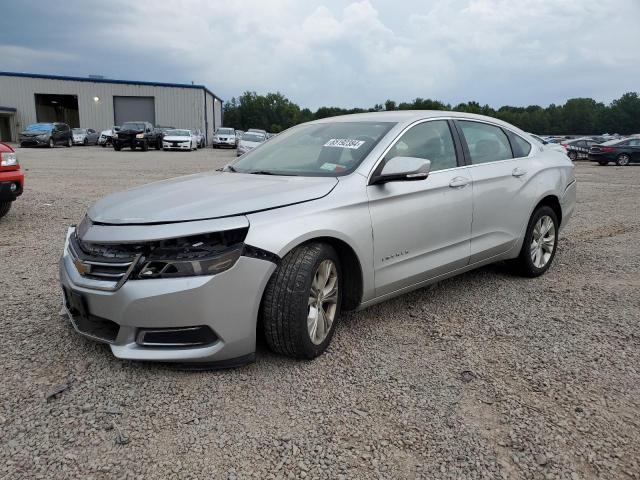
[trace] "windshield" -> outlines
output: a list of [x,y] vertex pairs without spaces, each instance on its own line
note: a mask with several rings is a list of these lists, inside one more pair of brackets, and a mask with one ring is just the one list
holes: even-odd
[[265,136],[261,134],[251,133],[245,133],[242,137],[242,141],[253,142],[263,142],[266,138]]
[[77,128],[73,128],[75,129],[72,129],[72,132],[76,134],[83,134],[87,133],[86,129]]
[[[235,171],[246,173],[256,172],[289,175],[316,176],[334,176],[348,174],[356,168],[395,124],[387,122],[332,122],[328,123],[301,125],[275,137],[239,158],[232,166]],[[244,133],[243,140],[252,134]]]
[[121,126],[121,130],[144,130],[146,126],[142,123],[125,123]]
[[188,130],[183,130],[173,129],[175,130],[170,130],[166,131],[166,136],[191,136],[191,132]]
[[234,130],[229,128],[219,128],[216,133],[219,135],[230,135],[234,134]]
[[52,123],[36,123],[38,124],[33,124],[28,126],[25,130],[26,131],[48,131],[54,128]]

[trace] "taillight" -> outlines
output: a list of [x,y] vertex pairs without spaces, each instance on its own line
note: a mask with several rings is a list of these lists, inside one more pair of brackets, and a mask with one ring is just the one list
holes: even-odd
[[604,153],[609,153],[614,151],[615,149],[614,147],[606,146],[601,146],[603,147],[599,147],[600,151]]
[[566,144],[561,144],[561,145],[566,151],[568,148]]
[[0,167],[6,170],[14,170],[19,168],[19,164],[15,152],[0,152]]

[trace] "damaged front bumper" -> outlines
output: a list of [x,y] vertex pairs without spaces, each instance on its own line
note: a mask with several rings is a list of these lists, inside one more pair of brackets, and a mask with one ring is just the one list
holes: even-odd
[[[70,240],[76,229],[70,227],[59,267],[60,280],[63,291],[63,308],[77,332],[93,340],[108,343],[114,355],[121,359],[189,363],[204,363],[221,366],[234,365],[252,360],[255,353],[256,326],[262,293],[277,264],[264,255],[259,258],[248,249],[230,269],[214,275],[145,279],[126,279],[122,282],[108,281],[81,274],[84,268],[75,254]],[[124,241],[128,236],[130,242],[158,238],[166,229],[166,225],[151,226],[93,226],[84,238]],[[216,221],[189,222],[188,229],[197,230],[196,224],[212,224]],[[206,230],[214,225],[201,225]]]

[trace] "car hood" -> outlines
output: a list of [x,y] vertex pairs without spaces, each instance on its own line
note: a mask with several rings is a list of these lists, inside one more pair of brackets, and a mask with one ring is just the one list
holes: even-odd
[[20,132],[20,135],[29,136],[38,135],[47,134],[51,133],[51,130],[30,130],[28,131],[24,131]]
[[259,175],[225,172],[208,172],[166,180],[146,185],[108,196],[94,204],[88,211],[89,218],[94,222],[108,224],[152,224],[191,221],[224,217],[272,209],[289,205],[313,200],[326,196],[339,181],[333,177],[304,177]]
[[255,147],[259,145],[264,142],[253,142],[249,141],[241,140],[239,144],[239,146],[248,147]]
[[187,141],[191,140],[191,137],[187,136],[165,136],[162,138],[166,141]]

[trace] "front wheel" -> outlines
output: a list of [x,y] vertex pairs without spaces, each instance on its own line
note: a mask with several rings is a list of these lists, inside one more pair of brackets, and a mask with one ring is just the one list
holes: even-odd
[[50,138],[48,143],[48,147],[50,148],[54,148],[55,144],[54,139],[52,138]]
[[11,207],[12,203],[11,201],[7,201],[3,202],[0,202],[0,218],[4,217],[9,211]]
[[147,141],[144,141],[144,142],[141,148],[143,152],[144,150],[145,152],[149,150],[149,146]]
[[630,161],[630,159],[629,155],[625,154],[620,154],[622,155],[619,155],[616,161],[616,165],[621,166],[625,166],[629,165]]
[[73,142],[72,138],[68,138],[67,141],[66,145],[65,145],[67,148],[72,147],[73,143]]
[[555,256],[558,240],[559,223],[556,214],[553,209],[548,206],[540,206],[531,216],[526,232],[523,244],[518,258],[514,260],[515,267],[523,276],[532,277],[540,276],[548,270]]
[[598,161],[598,164],[602,166],[606,166],[608,163],[608,161]]
[[568,157],[573,161],[576,161],[577,157],[577,153],[573,151],[571,151],[568,153]]
[[341,292],[341,267],[337,253],[330,245],[323,243],[310,243],[298,247],[284,257],[268,283],[263,299],[262,310],[262,324],[267,343],[274,352],[293,357],[312,359],[323,353],[331,341],[340,314]]
[[121,145],[117,144],[119,143],[114,143],[113,146],[114,150],[117,151],[121,151]]

